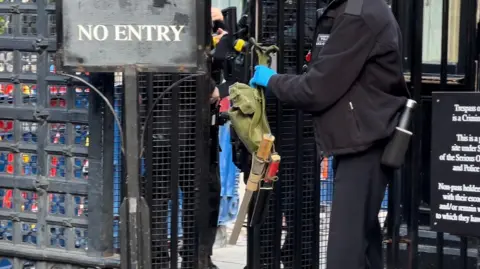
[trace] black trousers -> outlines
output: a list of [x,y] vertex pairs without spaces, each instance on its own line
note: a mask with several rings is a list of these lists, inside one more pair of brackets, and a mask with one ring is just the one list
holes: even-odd
[[380,164],[384,146],[377,146],[361,153],[336,157],[336,168],[334,189],[327,254],[327,269],[383,269],[382,236],[378,216],[387,184],[393,177],[393,170]]

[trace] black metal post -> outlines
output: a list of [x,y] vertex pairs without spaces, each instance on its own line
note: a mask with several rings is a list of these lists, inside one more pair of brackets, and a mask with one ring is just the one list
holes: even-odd
[[[177,269],[178,265],[178,248],[179,206],[179,164],[180,160],[179,151],[179,104],[179,87],[172,89],[172,98],[171,96],[172,108],[171,112],[172,118],[172,124],[171,129],[174,131],[170,133],[171,153],[171,158],[172,162],[170,163],[171,175],[170,187],[171,201],[171,205],[170,244],[170,250],[171,260],[170,269]],[[179,79],[179,75],[176,74],[172,76],[172,81],[175,81]]]
[[[320,268],[320,208],[321,198],[320,200],[321,187],[321,183],[320,179],[321,169],[320,167],[321,163],[321,158],[318,153],[316,147],[313,152],[314,154],[314,167],[313,171],[314,175],[313,186],[313,207],[314,205],[313,214],[313,235],[314,237],[312,241],[313,246],[312,247],[313,251],[312,256],[312,269]],[[321,6],[323,2],[322,0],[316,0],[316,9],[318,10]]]
[[[449,38],[448,34],[449,30],[449,0],[443,0],[443,4],[442,11],[443,12],[442,19],[442,25],[441,48],[441,54],[440,77],[440,90],[444,90],[447,88],[448,56],[448,42]],[[444,233],[438,232],[436,236],[437,238],[436,242],[437,262],[437,268],[442,269],[444,266],[443,262],[444,258]]]
[[396,255],[393,249],[394,239],[393,241],[394,220],[393,222],[394,218],[393,216],[397,213],[394,211],[394,199],[391,197],[394,192],[393,184],[393,180],[388,186],[388,191],[389,195],[388,202],[388,211],[386,221],[386,240],[387,246],[386,259],[386,263],[387,269],[395,269],[394,255]]
[[[408,233],[410,238],[409,259],[409,269],[418,269],[418,231],[419,197],[420,169],[422,166],[421,150],[422,124],[422,113],[416,113],[413,123],[412,130],[414,134],[412,141],[409,178],[410,182],[410,217],[408,225]],[[412,44],[410,54],[411,85],[410,89],[414,99],[419,106],[418,111],[422,110],[421,94],[422,84],[422,58],[423,24],[423,18],[424,0],[411,0],[413,20],[411,24],[410,40]]]
[[401,210],[402,178],[402,174],[400,169],[395,172],[394,177],[388,187],[388,195],[389,193],[388,202],[387,229],[387,251],[387,269],[393,269],[400,268],[399,259],[400,230],[401,218]]
[[468,241],[467,237],[461,237],[460,246],[460,263],[458,268],[463,269],[467,269],[468,267],[468,257],[467,253],[468,249]]
[[[261,231],[259,226],[252,227],[247,227],[247,269],[261,269],[260,258],[260,233]],[[249,26],[249,37],[254,37],[257,41],[259,38],[259,23],[261,20],[262,13],[261,12],[262,0],[253,0],[255,1],[250,1],[249,10],[250,25]],[[251,53],[251,72],[256,62],[256,57],[255,53]],[[251,221],[251,214],[250,214],[253,210],[253,203],[249,209],[249,213],[247,219],[249,224]],[[256,195],[254,193],[253,200],[256,200]]]
[[148,206],[144,198],[140,196],[140,187],[139,174],[140,170],[139,163],[139,132],[138,123],[139,95],[137,80],[137,73],[135,67],[127,66],[124,73],[125,79],[125,110],[124,114],[126,127],[125,132],[126,150],[127,196],[122,203],[120,213],[121,231],[122,239],[127,242],[122,244],[121,262],[122,268],[129,269],[133,268],[146,269],[151,269],[150,246],[150,222]]
[[[296,179],[294,183],[295,201],[294,218],[295,222],[294,231],[294,241],[293,245],[294,251],[294,268],[301,268],[303,255],[302,240],[302,229],[305,228],[303,224],[308,220],[304,220],[302,212],[303,200],[303,185],[302,174],[304,146],[303,132],[304,128],[304,112],[298,109],[295,113],[296,124],[295,139],[296,146],[295,167],[295,177]],[[301,74],[303,71],[304,58],[305,32],[305,0],[297,0],[296,33],[296,50],[297,54],[296,61],[296,68],[297,74]]]
[[[276,191],[275,215],[274,214],[275,226],[274,228],[275,234],[273,245],[275,247],[274,268],[281,268],[281,262],[282,253],[281,251],[282,245],[283,219],[282,204],[283,174],[281,168],[278,175],[280,179],[276,182],[275,193]],[[284,48],[284,44],[285,40],[284,35],[285,20],[284,22],[285,1],[277,1],[277,45],[279,46],[279,50],[277,54],[277,72],[281,73],[285,73]],[[275,106],[275,124],[276,149],[281,156],[283,155],[282,148],[283,140],[281,134],[282,119],[283,113],[282,104],[280,100],[274,98]]]
[[[113,163],[114,155],[114,127],[115,121],[112,113],[105,105],[103,108],[104,113],[103,130],[103,175],[99,181],[101,181],[103,185],[101,192],[102,200],[101,198],[102,207],[111,208],[114,200],[114,191],[113,193],[114,185],[113,176],[114,167]],[[109,223],[113,223],[114,217],[112,213],[112,209],[107,210],[102,210],[102,219],[103,223],[102,227],[103,231],[101,238],[103,242],[101,251],[103,252],[106,257],[114,254],[113,243],[113,226]],[[102,84],[103,92],[112,105],[114,102],[114,73],[103,73],[99,76],[102,80]]]
[[[90,238],[88,251],[90,256],[113,256],[113,213],[111,207],[113,203],[113,151],[114,141],[113,126],[114,122],[112,112],[102,106],[103,102],[96,93],[89,93],[89,130],[104,130],[89,133],[89,146],[88,150],[89,166],[89,178],[96,179],[91,181],[88,190],[88,202],[96,206],[97,210],[93,210],[88,213],[89,226],[88,227],[88,234],[97,235]],[[96,73],[91,76],[92,84],[101,89],[110,102],[113,103],[113,74],[109,73]]]

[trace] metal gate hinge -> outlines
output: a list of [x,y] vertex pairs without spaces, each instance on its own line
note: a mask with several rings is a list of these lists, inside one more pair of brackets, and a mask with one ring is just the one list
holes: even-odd
[[17,213],[10,215],[10,219],[14,222],[19,222],[21,221],[19,217],[18,213]]
[[33,47],[35,50],[40,52],[41,51],[45,50],[48,46],[48,40],[40,36],[40,37],[36,39],[33,43]]
[[63,226],[70,228],[74,227],[73,226],[71,222],[72,222],[72,219],[64,219],[62,222]]
[[68,86],[72,86],[73,84],[73,78],[69,77],[68,77],[64,79],[64,83]]
[[12,143],[14,144],[9,144],[3,147],[7,148],[12,151],[16,153],[19,153],[20,152],[19,148],[19,144],[17,143]]
[[10,77],[10,81],[15,84],[20,84],[19,76],[17,75],[13,75]]
[[73,147],[74,146],[70,145],[66,147],[65,147],[63,151],[63,154],[69,157],[72,157],[73,156],[72,149],[73,151]]
[[43,109],[39,110],[37,109],[33,114],[34,119],[38,121],[45,121],[47,120],[49,116],[49,112],[47,110]]
[[49,185],[49,181],[43,176],[39,176],[35,181],[34,185],[35,189],[43,194],[47,190]]
[[11,5],[9,11],[11,13],[18,14],[22,13],[20,11],[19,5]]

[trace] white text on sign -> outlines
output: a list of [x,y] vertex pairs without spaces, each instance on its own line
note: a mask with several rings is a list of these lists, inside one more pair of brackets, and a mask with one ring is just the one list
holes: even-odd
[[181,25],[103,25],[78,25],[78,41],[105,41],[109,40],[120,41],[141,41],[164,42],[181,42],[180,35],[185,26]]

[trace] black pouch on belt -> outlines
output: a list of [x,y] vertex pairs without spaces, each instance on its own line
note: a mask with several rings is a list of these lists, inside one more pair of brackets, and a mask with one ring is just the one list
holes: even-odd
[[381,161],[383,165],[397,169],[403,165],[405,159],[406,153],[408,149],[411,137],[413,134],[409,129],[410,124],[412,120],[414,110],[417,104],[415,100],[408,99],[398,125],[391,139],[387,145],[383,153]]

